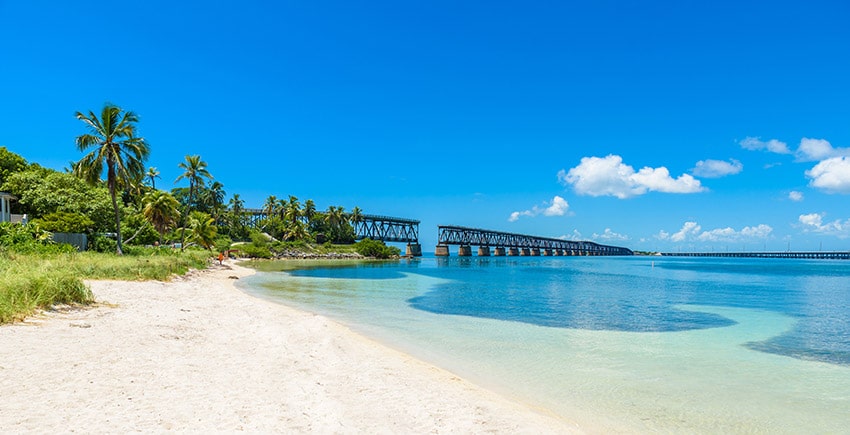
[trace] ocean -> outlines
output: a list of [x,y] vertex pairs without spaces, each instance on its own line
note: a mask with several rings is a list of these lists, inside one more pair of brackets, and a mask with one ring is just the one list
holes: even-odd
[[591,432],[783,433],[850,433],[850,262],[820,260],[641,257],[427,257],[396,262],[265,262],[259,273],[239,283],[250,294],[328,316],[369,337],[448,370],[492,390],[575,423]]

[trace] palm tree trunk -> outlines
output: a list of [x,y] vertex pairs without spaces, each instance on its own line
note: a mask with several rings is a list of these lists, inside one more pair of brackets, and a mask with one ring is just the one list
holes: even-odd
[[117,255],[123,255],[122,244],[121,230],[120,223],[120,216],[119,209],[117,203],[116,194],[114,186],[110,186],[110,193],[116,221],[117,241]]

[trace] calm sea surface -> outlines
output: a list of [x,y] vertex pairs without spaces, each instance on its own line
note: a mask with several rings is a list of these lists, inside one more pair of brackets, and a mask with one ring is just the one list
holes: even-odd
[[[454,257],[426,258],[396,263],[302,263],[303,270],[264,271],[240,282],[248,293],[332,317],[357,331],[515,399],[548,410],[591,431],[737,433],[850,433],[850,262],[771,259],[737,259],[633,257]],[[298,263],[285,262],[281,269]]]

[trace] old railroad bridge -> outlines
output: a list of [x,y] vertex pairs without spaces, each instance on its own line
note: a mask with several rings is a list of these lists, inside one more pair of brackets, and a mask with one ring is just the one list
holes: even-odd
[[587,241],[574,241],[510,233],[455,226],[439,226],[438,243],[435,253],[436,256],[449,256],[449,245],[458,245],[458,256],[472,256],[472,246],[478,246],[478,256],[490,256],[493,247],[492,256],[537,256],[541,255],[548,256],[617,256],[633,255],[632,250],[621,247],[602,245]]
[[[631,250],[621,247],[602,245],[588,241],[573,241],[455,226],[439,226],[438,243],[435,250],[435,256],[449,256],[449,245],[458,245],[458,256],[472,256],[472,246],[478,246],[478,256],[490,256],[493,247],[492,256],[591,256],[634,255]],[[356,239],[361,240],[367,238],[386,242],[407,243],[406,256],[422,256],[422,250],[419,241],[419,220],[375,215],[362,215],[360,219],[353,223]],[[249,224],[255,226],[267,216],[262,209],[248,209]]]

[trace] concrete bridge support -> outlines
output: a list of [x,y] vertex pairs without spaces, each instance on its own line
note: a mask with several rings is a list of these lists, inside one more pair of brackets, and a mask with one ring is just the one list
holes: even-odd
[[437,245],[435,249],[435,256],[442,257],[447,257],[451,254],[449,254],[449,249],[448,245]]
[[532,248],[531,251],[531,256],[540,256],[540,249],[538,248]]
[[505,248],[503,247],[498,247],[494,248],[494,256],[505,256]]
[[485,256],[490,256],[490,248],[486,246],[480,246],[478,249],[478,256],[480,257]]
[[508,249],[508,256],[516,256],[520,255],[518,248],[512,247]]
[[415,243],[408,243],[406,247],[406,256],[409,256],[418,257],[422,256],[422,251],[421,244]]
[[543,252],[543,256],[551,256],[553,255],[553,251],[550,249],[544,249]]
[[460,245],[458,248],[458,256],[467,257],[472,255],[472,251],[471,246],[467,245]]
[[520,256],[530,256],[531,254],[531,252],[529,248],[521,248],[520,252]]
[[555,249],[557,250],[554,250],[554,255],[557,256],[561,256],[563,255],[563,251],[559,249]]

